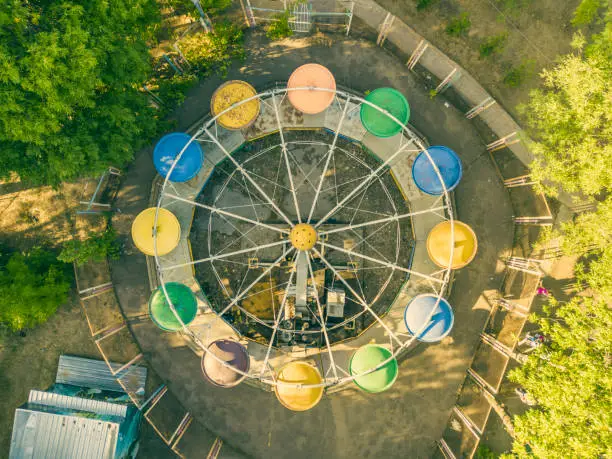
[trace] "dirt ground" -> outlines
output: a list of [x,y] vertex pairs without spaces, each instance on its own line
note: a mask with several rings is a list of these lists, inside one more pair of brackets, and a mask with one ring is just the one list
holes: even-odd
[[78,299],[75,295],[53,315],[46,323],[26,332],[25,336],[0,329],[0,456],[4,457],[9,448],[15,409],[27,400],[30,389],[45,389],[54,383],[60,354],[70,354],[84,357],[99,358],[97,350],[90,336],[85,317],[78,303]]
[[[28,187],[19,181],[0,182],[0,243],[17,250],[26,250],[32,247],[40,245],[53,248],[59,248],[62,243],[70,239],[76,234],[86,237],[85,222],[75,220],[75,210],[86,208],[79,201],[87,201],[91,198],[97,184],[97,179],[83,179],[73,183],[63,183],[57,190],[49,186],[33,187]],[[104,224],[103,216],[87,216],[88,227],[97,227]]]
[[[516,106],[527,101],[529,90],[539,85],[538,73],[544,68],[553,65],[557,56],[569,52],[571,39],[576,30],[569,23],[579,0],[560,1],[554,0],[434,0],[423,10],[417,12],[415,0],[377,0],[377,2],[401,19],[472,74],[502,105],[516,117]],[[448,35],[445,31],[448,21],[466,11],[472,24],[465,36],[455,37]],[[530,70],[531,75],[519,87],[511,88],[502,82],[508,69],[525,64]],[[500,52],[482,59],[479,50],[483,40],[507,32],[504,49]]]

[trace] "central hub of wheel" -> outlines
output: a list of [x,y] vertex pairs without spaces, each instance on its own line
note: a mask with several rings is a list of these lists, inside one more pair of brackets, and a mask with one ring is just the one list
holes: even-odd
[[317,233],[315,229],[312,225],[305,223],[301,223],[294,226],[290,233],[289,237],[292,244],[297,250],[301,251],[305,251],[309,250],[313,248],[317,240]]

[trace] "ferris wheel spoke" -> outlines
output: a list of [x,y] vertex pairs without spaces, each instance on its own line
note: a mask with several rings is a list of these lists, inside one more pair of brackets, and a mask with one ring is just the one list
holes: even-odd
[[357,224],[351,224],[339,228],[335,228],[328,230],[319,232],[319,235],[329,234],[351,230],[373,225],[394,221],[397,221],[406,218],[414,216],[433,212],[446,209],[446,206],[442,206],[433,208],[420,211],[410,212],[398,215],[393,215],[388,217],[370,221]]
[[275,338],[281,321],[284,316],[284,312],[288,296],[289,288],[293,280],[295,272],[295,266],[291,271],[288,283],[284,293],[282,301],[275,319],[274,326],[271,338],[270,338],[266,353],[260,374],[261,377],[266,369],[273,344]]
[[[323,155],[305,176],[303,180],[296,186],[296,192],[303,186],[307,183],[311,185],[312,189],[316,191],[316,187],[311,183],[310,178],[317,170],[318,166],[326,160],[326,155]],[[328,143],[318,142],[317,143],[313,143],[313,145],[322,146],[328,146]],[[300,144],[296,142],[291,142],[298,145]]]
[[405,151],[410,144],[406,144],[398,149],[386,160],[377,168],[368,175],[365,180],[358,185],[344,198],[321,219],[314,226],[318,227],[326,221],[342,207],[346,203],[358,193],[366,186],[370,184],[372,179],[378,177],[378,174],[394,160],[399,155]]
[[284,158],[291,190],[292,195],[297,217],[299,223],[301,223],[301,217],[300,210],[297,198],[297,194],[295,188],[293,180],[293,176],[290,164],[284,135],[282,125],[280,118],[278,107],[276,100],[276,94],[272,94],[272,99],[277,125],[281,142],[281,147]]
[[285,234],[289,234],[289,230],[277,227],[270,225],[233,213],[227,211],[218,207],[214,207],[204,204],[188,199],[179,197],[175,195],[166,193],[165,196],[173,198],[193,205],[199,207],[209,210],[213,213],[217,213],[240,220],[268,229],[281,233]]
[[271,199],[249,174],[227,150],[220,142],[216,136],[207,128],[204,128],[204,130],[222,152],[234,165],[255,188],[266,200],[278,214],[280,216],[293,228],[293,224],[287,216]]
[[266,276],[277,266],[295,250],[292,246],[286,250],[273,262],[253,281],[244,289],[237,295],[234,298],[217,316],[222,316],[234,306],[262,279]]
[[332,250],[335,250],[344,253],[348,255],[353,255],[364,259],[387,267],[393,269],[401,271],[438,283],[444,283],[444,281],[440,279],[400,266],[396,264],[386,262],[363,254],[358,252],[347,250],[343,248],[322,241],[318,241],[318,244]]
[[275,247],[286,244],[287,241],[283,240],[275,241],[275,242],[256,246],[240,250],[234,252],[230,252],[216,255],[209,257],[191,261],[189,262],[162,267],[161,270],[163,272],[172,270],[181,267],[190,266],[201,263],[209,262],[221,259],[254,251],[262,249]]
[[392,338],[401,346],[403,346],[403,343],[396,335],[378,315],[372,309],[364,299],[358,295],[356,291],[351,286],[341,275],[322,255],[316,248],[312,249],[323,262],[332,272],[337,279],[348,289],[358,302],[366,311],[370,313],[375,320],[385,329],[391,338]]
[[302,185],[307,183],[311,187],[314,192],[315,188],[311,181],[308,178],[310,174],[307,174],[302,167],[301,167],[299,162],[295,155],[294,155],[288,148],[287,153],[291,160],[292,159],[295,165],[304,178],[301,183],[297,186],[295,187],[296,193]]
[[236,231],[241,235],[236,238],[234,238],[220,250],[214,255],[221,255],[225,250],[234,245],[245,239],[253,245],[258,245],[247,235],[257,228],[257,226],[251,226],[247,231],[243,232],[238,228],[227,218],[220,213],[220,217]]
[[[365,244],[368,247],[379,256],[387,263],[391,263],[388,258],[384,255],[367,240],[371,236],[375,233],[363,239],[356,231],[352,230],[352,232],[358,240],[356,244],[352,246],[351,250],[354,250],[361,245]],[[382,228],[380,228],[376,231],[378,231]],[[386,225],[382,227],[383,229]],[[397,257],[397,252],[396,255]]]
[[335,378],[337,381],[338,376],[334,359],[333,354],[331,350],[331,346],[328,335],[322,308],[320,302],[316,280],[312,267],[311,258],[311,254],[308,254],[307,258],[309,271],[314,290],[318,313],[320,317],[320,322],[323,332],[326,343],[328,353],[330,360],[330,364]]
[[368,174],[362,176],[351,179],[344,182],[321,190],[321,192],[326,192],[345,186],[355,182],[358,182],[368,177]]
[[339,134],[346,116],[351,97],[349,95],[346,100],[344,108],[336,130],[334,136],[334,138],[329,150],[324,168],[319,180],[315,195],[309,214],[307,222],[310,223],[320,194],[323,182],[327,173],[329,167],[329,163],[334,152]]

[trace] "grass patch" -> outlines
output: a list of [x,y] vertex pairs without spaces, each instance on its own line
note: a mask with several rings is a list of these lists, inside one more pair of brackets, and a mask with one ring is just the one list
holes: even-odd
[[278,14],[274,16],[274,21],[269,24],[266,28],[266,35],[269,39],[274,41],[283,39],[292,36],[293,32],[289,25],[289,12],[285,11],[284,13]]
[[535,66],[535,61],[531,60],[523,61],[520,65],[509,68],[506,72],[503,79],[503,83],[507,86],[513,88],[517,88],[521,86],[525,81],[533,75]]
[[438,0],[415,0],[416,4],[416,7],[417,11],[421,11],[427,8],[436,3],[437,3]]
[[505,32],[501,33],[501,34],[485,38],[481,44],[479,50],[481,58],[486,58],[491,56],[502,52],[505,46],[508,34]]
[[448,35],[457,37],[462,36],[467,34],[471,26],[471,22],[469,18],[469,12],[464,12],[459,15],[451,19],[447,26],[445,30]]

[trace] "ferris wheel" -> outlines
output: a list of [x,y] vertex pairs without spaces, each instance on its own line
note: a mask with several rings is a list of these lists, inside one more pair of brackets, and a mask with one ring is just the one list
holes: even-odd
[[455,219],[450,193],[461,181],[462,167],[458,154],[445,146],[429,146],[409,124],[410,106],[404,95],[392,88],[379,88],[364,96],[338,86],[331,72],[319,64],[305,64],[292,73],[287,82],[259,91],[244,81],[227,81],[213,93],[210,116],[190,134],[174,133],[164,136],[155,147],[153,162],[163,180],[156,196],[156,205],[140,213],[132,224],[132,236],[137,247],[154,261],[158,285],[149,302],[150,317],[163,331],[184,333],[202,358],[203,377],[213,385],[230,388],[246,380],[272,388],[282,405],[299,412],[316,406],[327,389],[353,383],[366,392],[375,393],[390,389],[401,370],[396,357],[416,342],[438,343],[450,333],[454,322],[453,309],[444,297],[453,271],[469,264],[477,253],[477,238],[469,226]]

